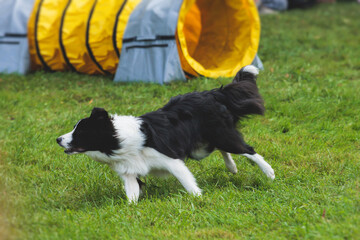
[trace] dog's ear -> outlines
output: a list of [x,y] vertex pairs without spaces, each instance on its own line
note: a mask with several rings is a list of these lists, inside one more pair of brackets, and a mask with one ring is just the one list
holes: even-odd
[[95,108],[97,107],[93,108],[90,118],[102,120],[100,119],[108,119],[109,117],[108,113],[105,109],[101,108]]

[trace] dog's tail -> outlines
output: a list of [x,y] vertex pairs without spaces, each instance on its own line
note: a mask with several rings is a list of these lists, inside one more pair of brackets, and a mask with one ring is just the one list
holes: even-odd
[[252,65],[248,65],[240,69],[240,70],[236,75],[233,80],[233,83],[244,81],[251,81],[256,83],[256,79],[259,73],[259,72],[258,68]]
[[[256,83],[256,79],[259,71],[254,65],[249,65],[242,68],[236,75],[232,82],[224,87],[220,88],[218,93],[221,93],[222,97],[222,102],[228,109],[233,115],[237,119],[241,118],[254,114],[263,115],[265,111],[264,103],[262,98],[258,90]],[[218,99],[218,96],[215,97]]]

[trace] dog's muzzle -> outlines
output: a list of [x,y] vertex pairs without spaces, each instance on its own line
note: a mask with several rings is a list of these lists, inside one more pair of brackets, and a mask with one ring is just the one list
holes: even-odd
[[58,144],[62,147],[64,147],[62,144],[63,137],[62,139],[62,137],[58,137],[56,140]]
[[59,145],[60,146],[66,149],[64,151],[65,153],[70,155],[71,154],[82,153],[86,151],[85,149],[81,148],[77,148],[64,146],[62,142],[63,140],[63,138],[62,137],[58,137],[56,140]]

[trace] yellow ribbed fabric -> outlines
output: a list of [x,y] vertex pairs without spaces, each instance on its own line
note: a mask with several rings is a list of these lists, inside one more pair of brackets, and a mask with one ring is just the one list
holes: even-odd
[[194,72],[207,77],[218,77],[222,76],[229,77],[233,76],[244,66],[252,63],[256,55],[258,48],[260,36],[260,21],[256,7],[253,0],[214,0],[210,1],[204,0],[184,0],[180,11],[177,29],[177,36],[181,51],[179,54],[182,66],[185,71],[194,75]]
[[[51,70],[66,70],[68,68],[61,52],[59,45],[59,31],[61,22],[62,12],[61,10],[65,8],[69,0],[56,0],[58,1],[50,0],[36,0],[35,3],[34,8],[30,17],[28,27],[28,36],[32,70],[44,67],[39,57],[39,54]],[[36,52],[38,48],[39,53]],[[35,24],[37,29],[35,30]]]
[[98,74],[103,73],[91,58],[87,48],[86,41],[87,30],[90,13],[93,7],[97,0],[83,0],[81,1],[71,1],[71,2],[66,11],[63,23],[62,32],[62,38],[61,40],[64,46],[67,58],[71,64],[78,72],[92,74]]
[[[36,0],[33,11],[30,17],[28,26],[29,44],[32,69],[68,70],[70,69],[89,74],[114,74],[121,55],[122,39],[127,23],[132,12],[142,0]],[[181,65],[188,77],[202,75],[208,77],[233,76],[244,66],[252,63],[257,53],[260,36],[260,20],[253,0],[184,0],[179,13],[177,29],[175,33]],[[128,66],[132,68],[137,66]]]
[[32,70],[43,68],[51,70],[67,70],[71,69],[82,73],[93,74],[115,73],[119,58],[116,52],[121,52],[122,38],[130,15],[141,0],[36,0],[33,11],[30,17],[28,26],[29,40],[29,47],[31,59]]
[[[140,1],[141,0],[134,0],[130,1],[122,0],[98,0],[93,12],[90,22],[89,43],[91,50],[96,60],[100,65],[104,71],[115,74],[119,58],[116,53],[115,46],[121,53],[122,39],[126,25],[131,13]],[[113,31],[116,26],[115,32]],[[116,43],[113,43],[115,39]]]

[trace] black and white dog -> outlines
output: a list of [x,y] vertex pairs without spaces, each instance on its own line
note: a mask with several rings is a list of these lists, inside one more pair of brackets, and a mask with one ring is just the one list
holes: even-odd
[[259,69],[250,65],[241,69],[235,77],[232,83],[220,88],[202,92],[194,92],[174,97],[163,107],[155,111],[143,115],[139,117],[114,115],[109,116],[103,108],[94,108],[90,117],[82,119],[77,123],[72,131],[57,138],[58,144],[65,149],[66,154],[84,153],[99,162],[106,163],[123,179],[126,194],[130,202],[137,202],[140,192],[141,182],[137,177],[149,174],[163,175],[169,173],[175,176],[189,193],[196,195],[201,195],[201,190],[197,185],[194,177],[184,163],[185,158],[191,158],[199,160],[207,156],[216,149],[220,151],[224,158],[226,166],[231,173],[237,173],[236,165],[230,153],[243,155],[256,163],[269,179],[275,179],[274,172],[270,165],[250,146],[245,143],[241,135],[236,128],[236,124],[240,119],[252,114],[264,114],[264,105],[256,84],[256,77]]

